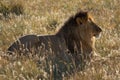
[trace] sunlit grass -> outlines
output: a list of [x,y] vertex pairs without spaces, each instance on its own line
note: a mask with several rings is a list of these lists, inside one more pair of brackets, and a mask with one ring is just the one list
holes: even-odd
[[[24,12],[24,13],[18,16],[11,12],[8,15],[8,17],[5,17],[3,13],[0,10],[0,55],[5,55],[5,51],[9,46],[14,41],[21,36],[28,34],[35,34],[39,35],[46,34],[54,34],[57,30],[65,21],[68,18],[79,10],[88,10],[92,14],[95,19],[96,23],[100,25],[103,30],[101,38],[97,40],[96,45],[96,53],[102,56],[99,58],[93,59],[93,62],[87,66],[87,68],[83,71],[77,72],[73,75],[69,77],[64,77],[65,80],[115,80],[119,80],[120,78],[120,5],[119,7],[120,1],[118,0],[58,0],[13,0],[1,0],[0,3],[3,3],[6,7],[11,9],[12,8],[6,6],[12,6],[16,2],[20,3],[23,8]],[[47,80],[49,80],[48,77],[53,75],[48,75],[44,70],[45,63],[43,61],[43,65],[38,65],[41,67],[40,70],[37,64],[37,60],[39,60],[39,57],[29,58],[24,57],[22,58],[23,59],[14,57],[8,57],[11,59],[7,59],[3,57],[0,57],[0,80],[17,80],[15,79],[33,80],[39,78],[43,78]],[[1,10],[1,5],[0,8]],[[6,8],[5,11],[7,10]]]

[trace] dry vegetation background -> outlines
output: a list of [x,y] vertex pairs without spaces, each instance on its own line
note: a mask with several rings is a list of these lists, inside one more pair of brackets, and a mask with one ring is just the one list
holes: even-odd
[[45,78],[42,80],[49,80],[47,76],[49,76],[42,69],[38,68],[35,62],[35,58],[31,58],[27,59],[25,58],[13,59],[13,56],[11,60],[4,59],[2,56],[5,55],[5,51],[11,43],[17,39],[19,37],[28,34],[40,34],[38,35],[45,34],[54,34],[57,28],[59,28],[65,21],[65,20],[78,11],[82,9],[83,10],[87,10],[91,12],[94,17],[97,24],[99,24],[103,30],[101,38],[96,42],[96,53],[102,56],[94,60],[93,61],[84,71],[78,72],[70,77],[64,77],[64,80],[120,80],[120,0],[0,0],[0,56],[1,54],[0,61],[0,80],[35,80],[38,78]]

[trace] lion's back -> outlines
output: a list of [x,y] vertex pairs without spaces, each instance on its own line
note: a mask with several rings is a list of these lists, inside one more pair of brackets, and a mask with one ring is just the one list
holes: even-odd
[[65,51],[66,47],[65,43],[63,39],[55,35],[46,35],[44,36],[37,36],[39,37],[39,41],[38,45],[41,47],[44,47],[44,49],[49,51],[50,50],[51,50],[56,53],[57,52],[61,52]]
[[9,46],[8,51],[15,52],[13,51],[17,51],[22,47],[29,49],[33,47],[36,42],[38,42],[39,39],[38,39],[37,35],[26,35],[22,37],[21,37]]

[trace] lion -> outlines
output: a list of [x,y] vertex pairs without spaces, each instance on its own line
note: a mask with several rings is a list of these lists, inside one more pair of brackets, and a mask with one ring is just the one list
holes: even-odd
[[[49,53],[52,52],[57,58],[57,60],[55,58],[55,61],[53,62],[58,61],[58,57],[59,58],[62,58],[62,60],[68,59],[67,60],[71,59],[71,57],[75,60],[75,65],[79,66],[79,62],[80,64],[81,60],[84,61],[85,59],[89,60],[93,54],[95,47],[95,41],[97,37],[101,34],[102,30],[94,21],[89,12],[85,11],[81,11],[79,12],[78,12],[74,15],[70,17],[56,33],[52,35],[28,35],[20,38],[15,42],[8,48],[8,51],[14,52],[20,50],[20,44],[17,42],[21,42],[20,43],[25,46],[22,48],[29,50],[32,48],[35,48],[36,52],[40,52],[41,49],[45,50]],[[65,57],[67,56],[71,56],[70,58]],[[63,69],[62,67],[61,70]]]
[[59,30],[56,34],[50,35],[42,35],[44,36],[36,35],[28,35],[21,37],[11,45],[10,46],[7,51],[12,52],[20,52],[24,49],[26,53],[26,51],[30,51],[33,48],[35,48],[36,51],[39,47],[44,45],[44,49],[49,51],[50,48],[54,53],[58,52],[59,53],[63,53],[67,51],[73,54],[82,54],[86,57],[88,56],[85,56],[92,53],[90,52],[93,52],[95,48],[95,39],[99,36],[102,31],[102,29],[96,24],[95,23],[93,19],[89,13],[84,11],[81,11],[75,14],[75,15],[70,17]]

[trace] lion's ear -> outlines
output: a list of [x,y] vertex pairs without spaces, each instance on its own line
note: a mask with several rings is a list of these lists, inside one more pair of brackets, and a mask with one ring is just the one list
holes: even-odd
[[79,13],[80,14],[76,17],[76,21],[78,25],[80,25],[88,21],[88,12],[83,12]]
[[84,21],[80,18],[76,18],[76,21],[78,25],[81,25],[83,22]]

